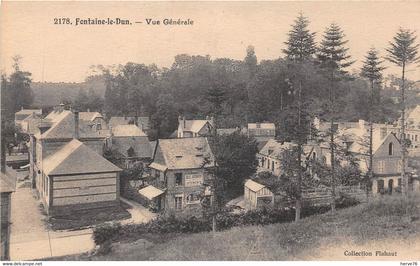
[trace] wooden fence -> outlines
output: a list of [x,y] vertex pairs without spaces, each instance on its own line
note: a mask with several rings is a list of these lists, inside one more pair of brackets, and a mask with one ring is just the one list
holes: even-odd
[[[332,197],[331,188],[325,187],[320,188],[304,189],[302,191],[302,200],[304,204],[315,205],[327,205],[331,203]],[[340,198],[340,193],[356,199],[361,202],[366,202],[366,192],[363,187],[356,185],[358,186],[340,186],[336,187],[336,198]],[[285,207],[294,205],[294,201],[285,199],[285,195],[276,195],[275,199],[276,205],[284,206]],[[370,192],[369,197],[372,196]]]

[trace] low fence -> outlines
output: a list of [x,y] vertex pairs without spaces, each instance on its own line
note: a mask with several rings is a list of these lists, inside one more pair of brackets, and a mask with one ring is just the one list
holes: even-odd
[[[327,187],[320,188],[302,189],[302,200],[304,204],[313,205],[327,205],[331,203],[332,199],[332,195],[331,188]],[[341,193],[352,198],[356,199],[361,202],[366,202],[366,192],[364,188],[360,186],[356,185],[356,186],[337,186],[335,192],[337,198],[339,198]],[[295,205],[293,200],[288,200],[285,194],[281,195],[275,195],[275,204],[278,206],[287,207]],[[369,197],[371,197],[373,193],[369,192]]]

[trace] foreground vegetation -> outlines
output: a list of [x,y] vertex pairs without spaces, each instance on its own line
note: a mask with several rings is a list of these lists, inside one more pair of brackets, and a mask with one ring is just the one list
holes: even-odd
[[208,232],[193,234],[180,234],[166,235],[165,238],[151,237],[130,242],[124,242],[114,243],[105,254],[92,253],[55,259],[76,260],[242,260],[304,260],[317,259],[322,260],[347,259],[354,260],[362,257],[344,257],[344,250],[354,250],[359,251],[365,249],[369,251],[383,250],[396,251],[397,257],[378,257],[374,255],[370,258],[375,260],[386,259],[403,260],[414,259],[420,259],[419,245],[420,239],[420,195],[412,195],[409,199],[399,196],[388,196],[373,200],[372,202],[340,210],[334,216],[329,213],[308,217],[296,223],[285,223],[260,226],[243,226],[216,233]]

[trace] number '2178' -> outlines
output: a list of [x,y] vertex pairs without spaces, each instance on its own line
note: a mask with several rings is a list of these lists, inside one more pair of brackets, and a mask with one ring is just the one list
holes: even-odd
[[54,18],[54,24],[58,25],[63,24],[72,24],[70,18]]

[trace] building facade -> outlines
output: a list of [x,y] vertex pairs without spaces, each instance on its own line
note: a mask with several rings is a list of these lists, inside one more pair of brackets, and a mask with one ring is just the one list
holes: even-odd
[[207,187],[212,176],[208,171],[214,164],[214,158],[206,138],[200,137],[195,138],[167,139],[159,140],[156,149],[155,155],[150,166],[152,170],[151,174],[154,179],[153,185],[158,188],[164,191],[160,205],[162,210],[166,213],[200,215],[202,210],[201,200],[208,190]]

